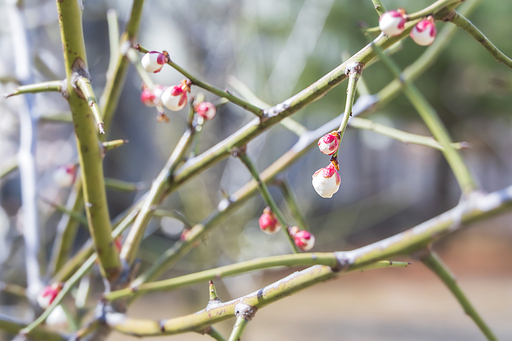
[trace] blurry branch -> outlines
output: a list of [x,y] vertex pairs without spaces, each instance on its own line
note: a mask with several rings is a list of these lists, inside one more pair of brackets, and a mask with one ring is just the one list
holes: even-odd
[[[255,114],[256,116],[261,117],[262,115],[262,109],[243,100],[233,95],[227,91],[222,90],[200,80],[196,77],[191,74],[180,66],[171,60],[169,60],[168,64],[191,81],[193,85],[195,85],[208,91],[222,98],[226,98],[231,102]],[[146,53],[150,51],[138,45],[135,47],[139,52]]]
[[465,312],[475,323],[489,341],[498,341],[498,340],[486,323],[480,316],[458,284],[456,278],[442,261],[437,254],[429,250],[426,250],[427,254],[419,256],[422,262],[439,277],[459,302]]
[[[464,196],[468,197],[470,193],[479,187],[476,181],[468,168],[459,152],[452,147],[450,135],[433,107],[428,102],[415,86],[411,82],[404,81],[404,92],[407,97],[429,129],[434,137],[443,147],[442,151],[460,186]],[[383,54],[378,46],[374,46],[375,50],[380,56],[384,63],[395,77],[399,78],[401,75],[397,65],[388,57]]]
[[218,341],[226,341],[226,339],[214,328],[210,326],[211,327],[207,328],[206,334],[210,335],[213,338]]
[[24,287],[14,284],[2,282],[0,282],[0,292],[7,293],[14,295],[19,297],[26,298],[26,290]]
[[[335,252],[320,252],[318,253],[305,253],[276,256],[251,260],[191,274],[164,280],[142,284],[128,288],[115,291],[105,294],[104,298],[111,301],[130,296],[135,293],[140,294],[161,291],[168,291],[177,289],[181,287],[211,280],[225,278],[253,271],[277,267],[293,267],[317,265],[325,265],[334,268],[338,265]],[[381,261],[364,269],[384,267],[405,267],[409,264],[406,262],[397,262]]]
[[[67,338],[55,332],[51,331],[38,327],[30,332],[29,336],[37,340],[58,341],[68,341]],[[13,318],[1,315],[0,316],[0,330],[13,334],[16,334],[26,326],[23,322],[14,320]]]
[[[367,119],[357,117],[353,117],[349,123],[350,126],[355,128],[374,131],[375,132],[392,138],[407,144],[411,143],[412,144],[422,145],[434,148],[440,150],[444,150],[444,148],[441,144],[431,137],[414,134],[403,131],[387,126],[377,123]],[[450,143],[450,145],[455,149],[469,148],[469,144],[466,142]]]
[[12,157],[8,159],[9,160],[3,162],[0,166],[0,180],[18,169],[18,158],[16,157]]
[[107,189],[109,189],[128,192],[138,191],[143,189],[147,186],[142,182],[133,183],[117,179],[107,178],[105,178],[105,185]]
[[177,211],[172,211],[160,209],[155,209],[153,212],[153,216],[156,217],[170,217],[176,219],[180,221],[188,228],[189,228],[195,225],[185,216],[181,213]]
[[273,198],[270,193],[264,181],[261,180],[259,173],[256,166],[250,158],[246,153],[245,148],[242,149],[234,151],[233,155],[238,157],[246,167],[249,171],[255,181],[256,181],[258,189],[267,206],[271,209],[272,213],[276,215],[277,219],[282,227],[282,230],[286,236],[291,248],[293,253],[300,253],[293,239],[288,230],[289,225],[286,221],[281,211]]
[[105,152],[118,148],[129,142],[128,140],[119,139],[115,140],[107,141],[102,143],[104,153]]
[[292,217],[297,225],[301,229],[299,230],[303,230],[310,231],[306,220],[300,208],[300,206],[294,193],[292,188],[289,184],[287,180],[282,179],[280,180],[275,180],[273,184],[279,187],[282,193],[284,199]]
[[107,19],[109,38],[109,49],[110,55],[108,67],[107,72],[107,78],[112,78],[116,70],[117,63],[119,58],[119,29],[117,13],[114,9],[109,9],[107,12]]
[[68,215],[72,218],[76,220],[85,226],[89,225],[88,224],[87,218],[79,212],[77,211],[69,210],[65,207],[64,206],[54,202],[41,196],[39,196],[40,199],[47,204],[51,206],[61,213]]
[[6,99],[7,98],[18,95],[30,93],[53,92],[61,92],[62,81],[51,81],[34,84],[27,85],[23,85],[16,88],[16,90],[11,93],[5,95]]
[[497,61],[502,63],[511,68],[512,68],[512,60],[497,48],[470,20],[460,13],[456,13],[450,21],[467,32],[481,44]]
[[[349,79],[347,87],[347,92],[345,109],[343,114],[341,123],[338,129],[340,144],[341,144],[342,139],[350,118],[352,116],[352,112],[357,85],[360,76],[364,68],[364,64],[357,63],[347,65],[346,73],[348,74]],[[338,152],[337,149],[334,155],[337,156]]]
[[64,114],[48,115],[43,115],[39,117],[39,121],[41,122],[56,123],[71,123],[73,122],[72,117],[70,113],[62,113]]
[[443,1],[438,1],[427,7],[417,12],[413,13],[409,15],[406,14],[405,17],[407,20],[412,20],[419,19],[425,17],[429,15],[434,15],[438,13],[438,12],[447,8],[451,8],[455,5],[457,5],[467,0],[445,0]]
[[[223,303],[220,302],[194,314],[166,320],[156,321],[130,318],[123,315],[123,317],[115,320],[113,324],[108,323],[109,319],[107,314],[107,323],[112,328],[119,332],[140,337],[149,336],[169,335],[204,329],[210,325],[235,317],[240,305],[247,305],[251,307],[259,309],[299,291],[337,276],[342,273],[335,270],[329,266],[316,265],[302,271],[294,273],[278,281],[252,293],[237,299]],[[401,267],[405,266],[409,263],[397,262],[384,261],[377,264],[372,264],[372,268],[383,268],[392,266],[396,263]],[[289,257],[297,256],[307,255],[305,253],[300,255],[289,255]]]
[[383,13],[387,12],[387,10],[380,0],[372,0],[372,2],[376,11],[379,16],[380,17]]

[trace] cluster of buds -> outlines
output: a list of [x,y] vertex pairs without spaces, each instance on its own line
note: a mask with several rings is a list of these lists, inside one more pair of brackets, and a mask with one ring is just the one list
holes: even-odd
[[312,179],[312,183],[315,190],[321,197],[326,198],[331,198],[339,189],[341,182],[341,177],[339,173],[339,167],[337,161],[331,159],[331,163],[327,166],[318,170],[313,174]]
[[164,65],[169,61],[169,57],[166,51],[162,53],[155,51],[151,51],[146,53],[141,60],[141,64],[144,69],[148,72],[152,73],[156,73],[160,72]]
[[268,234],[272,234],[278,232],[281,228],[281,226],[277,218],[270,208],[271,207],[267,207],[263,210],[263,214],[260,216],[259,221],[260,229],[264,232]]
[[315,239],[314,235],[310,233],[311,232],[304,230],[300,230],[297,226],[293,226],[288,228],[288,231],[290,235],[293,239],[297,247],[302,251],[308,251],[312,249],[315,243]]
[[[389,36],[399,36],[405,29],[405,24],[407,20],[405,11],[402,8],[397,10],[389,11],[381,15],[379,19],[379,29],[385,34]],[[426,46],[432,44],[435,39],[437,31],[435,25],[434,17],[430,16],[424,19],[423,19],[416,24],[411,31],[410,35],[414,42],[422,46]]]
[[54,283],[54,284],[47,286],[38,294],[37,298],[37,302],[42,309],[46,309],[55,299],[62,289],[63,287],[63,283]]
[[69,187],[74,183],[76,176],[77,165],[75,164],[67,164],[69,165],[64,165],[60,166],[54,171],[53,175],[53,179],[56,184],[60,187],[65,188],[65,187]]

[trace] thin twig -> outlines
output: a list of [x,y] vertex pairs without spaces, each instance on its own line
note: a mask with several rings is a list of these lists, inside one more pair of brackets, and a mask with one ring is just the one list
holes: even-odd
[[379,17],[387,11],[385,7],[382,3],[381,0],[372,0],[372,2],[376,11],[379,16]]
[[61,92],[61,87],[62,81],[58,80],[59,81],[51,81],[33,84],[27,85],[23,85],[16,88],[16,90],[4,96],[7,98],[18,95],[32,93],[30,94],[45,92]]
[[82,92],[92,112],[97,124],[99,133],[101,134],[105,134],[104,125],[104,121],[95,95],[93,91],[91,83],[89,79],[84,77],[79,77],[76,84],[77,86]]
[[244,330],[249,321],[246,319],[240,316],[236,317],[236,321],[231,334],[228,340],[229,341],[239,341]]
[[[67,337],[64,336],[56,332],[47,330],[38,326],[37,328],[33,329],[29,335],[32,339],[33,338],[37,340],[58,341],[68,341]],[[26,326],[26,324],[20,321],[15,320],[11,317],[5,316],[0,315],[0,330],[13,334],[16,334]]]
[[284,199],[292,217],[297,225],[301,230],[309,230],[307,222],[300,208],[300,206],[291,186],[286,179],[281,180],[277,180],[274,182],[281,190]]

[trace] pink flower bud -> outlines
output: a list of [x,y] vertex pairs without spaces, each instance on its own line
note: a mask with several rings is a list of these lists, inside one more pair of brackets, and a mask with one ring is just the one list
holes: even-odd
[[327,166],[318,170],[313,174],[312,179],[312,183],[315,190],[321,197],[326,198],[331,198],[339,189],[341,182],[341,178],[335,166],[332,163]]
[[264,232],[268,234],[272,234],[279,231],[281,227],[281,226],[276,217],[270,208],[271,207],[266,207],[268,208],[265,208],[262,215],[260,216],[259,221],[260,229]]
[[308,251],[313,248],[313,247],[315,243],[315,238],[313,234],[312,234],[308,231],[303,230],[299,230],[296,226],[292,226],[294,227],[289,228],[290,235],[291,235],[296,245],[300,250],[304,251]]
[[434,42],[437,31],[435,25],[434,19],[431,17],[420,21],[416,25],[411,31],[410,35],[414,42],[416,42],[418,45],[425,46],[431,45]]
[[156,85],[152,90],[145,86],[144,85],[141,94],[141,100],[143,104],[149,107],[152,107],[158,105],[156,104],[161,104],[161,97],[163,93],[167,88],[167,87],[160,85]]
[[76,165],[74,164],[70,164],[68,165],[64,165],[60,166],[54,171],[53,175],[53,179],[56,184],[60,187],[68,187],[72,185],[75,179],[76,175]]
[[215,117],[216,113],[216,107],[210,102],[202,102],[196,106],[195,109],[198,115],[202,117],[206,120],[211,120]]
[[402,16],[404,15],[398,11],[393,10],[385,13],[380,16],[379,21],[379,28],[385,35],[390,36],[395,36],[399,35],[404,31],[406,19]]
[[183,89],[182,85],[178,85],[176,86],[172,86],[166,89],[163,93],[161,97],[162,102],[169,110],[174,111],[178,111],[184,108],[187,102],[187,93]]
[[37,301],[40,307],[44,309],[45,309],[52,303],[59,293],[63,287],[63,283],[55,283],[50,286],[46,286],[39,294],[37,297]]
[[152,73],[156,73],[160,72],[163,67],[163,66],[167,61],[167,57],[163,54],[159,52],[155,51],[151,51],[147,53],[146,53],[141,60],[141,63],[144,69],[148,72]]
[[339,134],[337,131],[333,131],[333,132],[326,134],[321,138],[320,138],[318,142],[318,146],[321,152],[327,155],[331,155],[337,151],[339,147],[340,139]]

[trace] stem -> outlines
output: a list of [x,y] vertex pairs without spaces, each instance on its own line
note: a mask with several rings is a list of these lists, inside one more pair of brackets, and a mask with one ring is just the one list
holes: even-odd
[[244,330],[249,321],[242,317],[238,316],[236,319],[236,321],[231,334],[228,340],[229,341],[239,341]]
[[[452,147],[450,135],[435,110],[412,83],[404,82],[404,92],[431,132],[434,137],[443,147],[442,151],[458,182],[464,195],[467,196],[473,191],[478,189],[478,185],[464,162],[462,157],[457,150]],[[390,58],[379,52],[379,47],[375,46],[377,53],[379,53],[382,60],[395,77],[400,78],[400,71],[396,65]]]
[[195,225],[193,223],[185,216],[181,213],[177,211],[172,211],[160,209],[157,209],[153,211],[153,216],[156,217],[170,217],[180,221],[188,228],[189,228]]
[[7,98],[18,95],[30,93],[53,92],[61,92],[62,81],[58,80],[54,81],[43,82],[35,84],[25,85],[17,87],[15,91],[4,96]]
[[460,13],[456,13],[451,20],[455,25],[463,29],[467,32],[480,43],[483,47],[487,49],[488,51],[497,61],[502,63],[511,68],[512,68],[512,60],[497,48],[477,27],[469,20]]
[[[191,74],[183,68],[171,60],[169,60],[168,64],[191,81],[193,85],[195,85],[208,91],[222,98],[222,97],[227,99],[231,102],[255,114],[256,116],[261,117],[263,113],[262,109],[243,100],[237,97],[226,91],[224,91],[209,84],[200,80]],[[144,54],[150,51],[140,46],[139,46],[138,50]]]
[[61,213],[68,215],[73,219],[77,220],[79,222],[85,226],[87,226],[88,225],[87,218],[79,212],[77,211],[69,210],[65,207],[50,200],[40,196],[40,199],[47,204],[51,206]]
[[108,67],[107,72],[107,77],[110,79],[115,72],[117,63],[119,56],[119,29],[117,13],[115,9],[109,9],[107,12],[107,19],[109,38],[110,55]]
[[[56,332],[50,331],[40,327],[34,329],[30,332],[29,336],[37,340],[58,341],[68,341],[68,339],[62,335]],[[26,326],[23,322],[17,321],[10,317],[6,316],[0,315],[0,329],[7,332],[11,334],[16,334]]]
[[99,108],[96,97],[93,91],[90,80],[84,77],[80,77],[77,81],[76,85],[82,92],[86,99],[96,121],[98,128],[100,134],[105,134],[104,125],[104,121]]
[[[441,144],[431,137],[427,136],[423,136],[406,132],[390,127],[377,123],[367,119],[357,117],[353,117],[350,121],[349,125],[355,128],[374,131],[375,132],[392,138],[407,144],[411,143],[412,144],[422,145],[440,150],[444,150],[444,148]],[[455,149],[467,148],[467,142],[450,143],[450,145]]]
[[382,3],[381,0],[372,0],[372,2],[376,11],[379,16],[379,17],[387,11],[385,7]]
[[295,195],[294,194],[293,190],[289,184],[286,180],[279,180],[274,183],[280,188],[287,206],[289,210],[291,215],[300,229],[310,231],[306,220],[300,209],[300,206]]
[[226,341],[226,340],[215,328],[211,327],[210,327],[207,333],[209,335],[213,338],[218,341]]
[[458,284],[456,278],[442,261],[437,254],[433,252],[429,252],[426,256],[421,258],[422,262],[439,277],[459,302],[463,308],[465,313],[473,320],[489,341],[496,341],[498,340],[489,327],[480,316]]
[[129,192],[138,191],[144,188],[144,184],[140,182],[136,183],[129,182],[117,179],[107,178],[105,178],[105,185],[107,189],[111,189],[113,190]]
[[27,298],[26,294],[26,290],[24,287],[14,284],[2,282],[0,282],[0,292],[8,293],[22,298]]
[[438,1],[431,5],[417,12],[413,13],[409,15],[405,15],[406,20],[413,20],[425,17],[429,15],[433,15],[445,8],[460,3],[464,2],[466,0],[440,0],[442,1]]
[[193,139],[194,129],[189,127],[182,136],[166,164],[159,174],[157,178],[154,180],[148,195],[143,202],[141,209],[123,245],[121,253],[121,258],[125,260],[130,265],[135,259],[147,225],[152,217],[152,212],[157,204],[160,202],[166,189],[166,184],[172,176],[173,171],[182,160]]
[[[131,287],[104,294],[104,299],[112,301],[131,296],[135,293],[139,294],[174,290],[186,286],[211,280],[229,277],[257,270],[261,270],[276,267],[293,267],[317,265],[323,265],[335,268],[337,264],[336,254],[332,252],[324,253],[304,253],[276,256],[251,260],[195,273],[169,279],[141,284],[137,286],[132,285]],[[406,267],[408,262],[400,262],[380,261],[370,268],[392,267]],[[364,269],[370,269],[369,267]]]
[[299,253],[299,251],[292,237],[291,237],[287,227],[289,226],[286,222],[282,213],[267,188],[265,182],[261,181],[259,173],[256,167],[244,150],[237,155],[243,163],[247,168],[258,185],[258,189],[266,204],[266,205],[270,207],[272,211],[276,216],[287,238],[294,253]]
[[363,65],[354,65],[349,71],[349,80],[347,88],[347,93],[345,110],[343,116],[342,121],[338,130],[340,137],[340,145],[349,120],[352,115],[352,109],[353,107],[357,84],[360,75],[362,71]]

